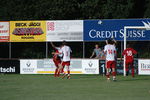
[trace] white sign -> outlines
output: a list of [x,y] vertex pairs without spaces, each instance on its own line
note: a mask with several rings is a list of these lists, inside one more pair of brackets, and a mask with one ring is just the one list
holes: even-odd
[[99,60],[94,59],[96,60],[89,59],[85,59],[87,60],[82,60],[82,70],[83,74],[99,74]]
[[36,74],[37,72],[37,60],[20,60],[20,74]]
[[[37,74],[54,74],[56,67],[52,59],[45,59],[42,61],[38,61],[37,64]],[[71,59],[70,72],[72,74],[82,74],[82,59]],[[64,71],[67,71],[65,66]]]
[[9,22],[0,22],[0,42],[8,42],[9,40]]
[[54,63],[52,59],[45,59],[41,61],[36,62],[38,63],[37,66],[37,74],[54,74],[56,68]]
[[[73,74],[83,74],[82,69],[82,59],[71,59],[70,69],[70,73]],[[66,69],[65,68],[65,70],[66,70]]]
[[47,41],[64,41],[62,40],[71,41],[83,41],[83,20],[69,20],[67,21],[47,21],[46,25],[47,35],[46,34]]
[[142,59],[139,59],[138,62],[138,74],[141,75],[150,75],[150,59],[144,59],[146,60]]
[[[26,60],[20,60],[20,73],[23,74],[54,74],[56,67],[52,59],[48,59],[34,60],[30,59],[28,60],[24,59]],[[99,74],[99,60],[95,59],[94,60],[92,59],[71,59],[70,69],[70,73],[73,74]],[[66,67],[64,69],[65,72],[67,72]]]

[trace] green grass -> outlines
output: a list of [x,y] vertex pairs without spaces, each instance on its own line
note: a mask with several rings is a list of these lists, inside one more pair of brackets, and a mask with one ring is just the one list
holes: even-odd
[[72,75],[71,79],[70,80],[58,78],[55,78],[51,75],[24,75],[11,74],[7,75],[0,75],[0,100],[150,100],[150,76],[137,76],[134,78],[130,77],[132,76],[125,77],[121,76],[117,76],[117,82],[107,82],[105,77],[98,75]]

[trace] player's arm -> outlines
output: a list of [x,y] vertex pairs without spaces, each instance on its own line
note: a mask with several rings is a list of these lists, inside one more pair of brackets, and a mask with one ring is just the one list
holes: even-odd
[[126,51],[125,50],[122,52],[121,59],[122,61],[125,54]]
[[133,49],[132,50],[134,55],[138,54],[137,53],[137,51]]
[[117,45],[117,42],[113,37],[112,41],[113,39],[114,45]]
[[[132,49],[133,55],[133,56],[138,58],[138,54],[136,50]],[[134,56],[135,55],[137,56]]]
[[89,57],[92,58],[95,54],[95,52],[93,51],[91,56]]
[[52,52],[52,55],[55,55],[55,52]]
[[63,54],[61,52],[55,53],[57,52],[52,53],[56,55]]
[[106,56],[107,50],[106,45],[104,48],[104,51],[103,51]]
[[69,50],[71,54],[72,52],[72,50],[69,46]]
[[114,50],[115,58],[117,58],[117,50],[115,46],[114,45]]
[[50,42],[52,47],[55,48],[57,47],[51,42]]
[[126,55],[125,54],[125,49],[122,53],[122,56]]

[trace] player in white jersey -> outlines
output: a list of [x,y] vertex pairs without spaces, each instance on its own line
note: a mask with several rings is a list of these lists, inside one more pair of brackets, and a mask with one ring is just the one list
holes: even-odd
[[107,80],[110,80],[110,69],[112,69],[113,80],[115,81],[116,79],[116,60],[115,62],[116,54],[116,49],[114,45],[113,46],[114,42],[110,39],[109,40],[108,39],[104,48],[104,52],[106,56],[106,72]]
[[[63,54],[63,57],[61,65],[65,67],[66,65],[67,69],[67,74],[65,74],[64,73],[63,78],[68,74],[67,78],[70,79],[70,67],[69,69],[70,63],[70,59],[71,61],[70,55],[72,51],[70,47],[66,45],[66,43],[67,42],[63,41],[63,45],[61,49],[61,53]],[[64,67],[60,67],[59,70],[60,70]]]

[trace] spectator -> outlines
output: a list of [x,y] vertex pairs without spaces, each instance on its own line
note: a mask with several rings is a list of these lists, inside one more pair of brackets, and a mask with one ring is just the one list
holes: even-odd
[[96,43],[95,48],[93,51],[92,56],[91,54],[90,58],[93,58],[95,54],[95,58],[99,59],[103,59],[104,57],[104,53],[102,49],[98,47],[100,46],[97,44]]

